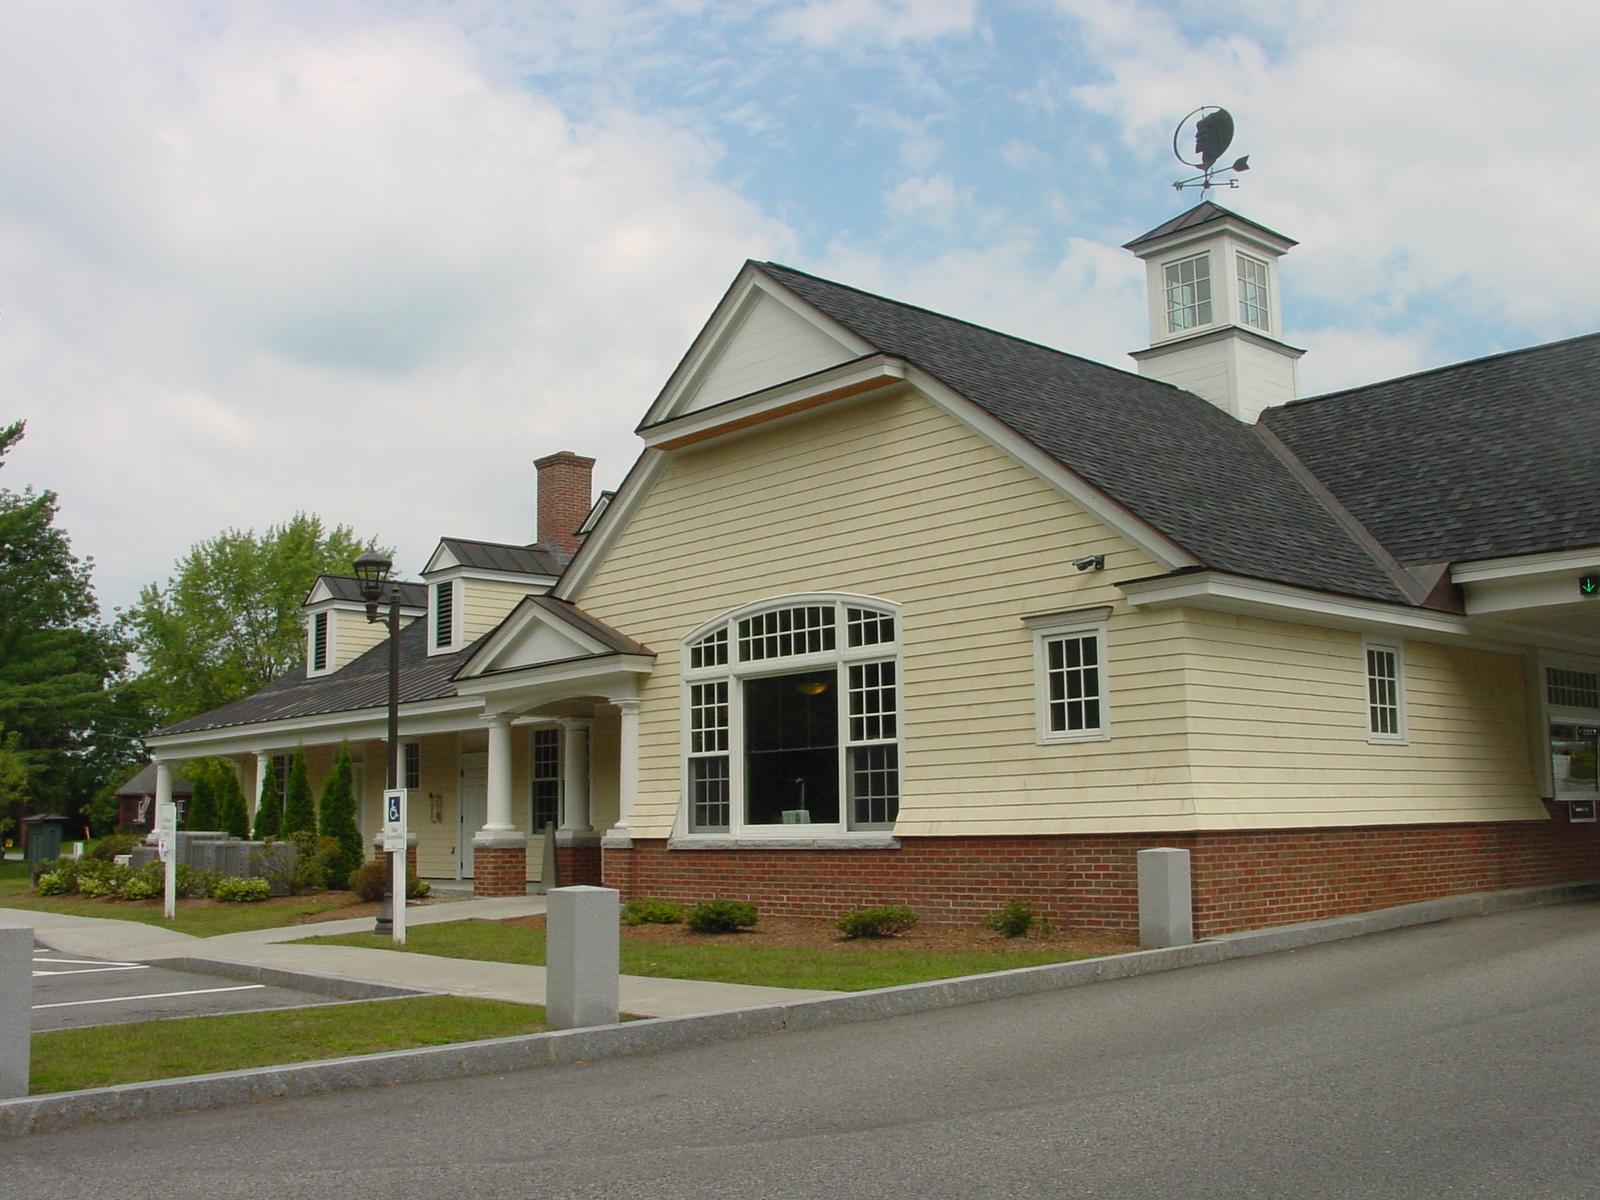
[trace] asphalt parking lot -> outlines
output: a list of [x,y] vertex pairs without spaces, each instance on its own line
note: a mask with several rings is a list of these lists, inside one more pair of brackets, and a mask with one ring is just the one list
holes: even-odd
[[140,963],[98,959],[57,951],[36,943],[32,963],[33,993],[31,1028],[34,1032],[234,1012],[303,1007],[340,1003],[323,994],[255,983],[214,975],[171,970]]

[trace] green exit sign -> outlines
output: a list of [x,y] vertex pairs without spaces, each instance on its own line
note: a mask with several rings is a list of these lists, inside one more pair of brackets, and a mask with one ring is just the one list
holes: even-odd
[[1585,596],[1600,596],[1600,575],[1586,575],[1579,578],[1579,585],[1580,593]]

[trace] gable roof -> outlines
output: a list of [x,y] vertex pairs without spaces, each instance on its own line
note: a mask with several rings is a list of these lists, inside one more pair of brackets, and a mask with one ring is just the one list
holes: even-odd
[[[357,577],[329,574],[320,575],[312,590],[314,594],[317,584],[323,585],[329,593],[329,598],[336,601],[366,604],[360,590],[361,582]],[[419,582],[393,581],[399,589],[402,607],[427,608],[426,586]]]
[[1401,562],[1414,565],[1457,562],[1600,545],[1600,492],[1595,486],[1594,446],[1600,441],[1600,333],[1470,361],[1294,403],[1265,412],[1261,420]]
[[537,544],[526,546],[446,537],[440,540],[439,548],[448,550],[458,565],[472,569],[542,576],[559,576],[562,572],[564,564],[555,554]]
[[1392,602],[1411,602],[1387,572],[1298,480],[1254,431],[1206,400],[1168,384],[768,262],[754,266],[880,351],[909,361],[993,416],[1179,545],[1208,567],[1254,578]]
[[[139,772],[118,788],[113,794],[119,797],[126,796],[155,796],[157,792],[157,764],[152,762],[145,765]],[[193,786],[184,773],[182,763],[172,764],[171,784],[173,795],[192,795]]]

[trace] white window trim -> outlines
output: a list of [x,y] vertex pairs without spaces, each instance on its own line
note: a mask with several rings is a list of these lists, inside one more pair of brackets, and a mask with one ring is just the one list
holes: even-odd
[[[332,609],[323,609],[308,615],[307,631],[306,672],[309,678],[321,677],[331,674],[337,669],[336,638],[337,622]],[[319,669],[315,665],[316,626],[319,617],[326,619],[325,660],[324,666]]]
[[[1362,642],[1362,708],[1368,743],[1375,745],[1409,745],[1409,733],[1405,656],[1403,642],[1398,640],[1384,640],[1367,637]],[[1383,733],[1374,730],[1371,711],[1371,674],[1368,661],[1368,650],[1386,651],[1393,654],[1395,665],[1397,733]]]
[[[1211,253],[1209,249],[1182,253],[1161,263],[1163,326],[1166,337],[1173,337],[1205,329],[1217,324],[1218,304],[1218,279],[1212,272]],[[1172,303],[1172,286],[1168,280],[1168,271],[1189,262],[1202,261],[1206,263],[1208,294],[1206,301],[1195,301],[1196,321],[1192,324],[1175,327],[1173,323],[1174,307]],[[1210,316],[1205,320],[1199,320],[1201,305],[1210,309]]]
[[[1600,661],[1564,654],[1544,653],[1536,659],[1534,709],[1538,716],[1538,744],[1545,758],[1549,758],[1550,727],[1555,724],[1592,727],[1600,725],[1600,710],[1552,703],[1549,697],[1548,672],[1550,668],[1587,673],[1600,674]],[[1600,799],[1595,791],[1586,789],[1563,790],[1552,765],[1541,768],[1546,771],[1549,784],[1546,797],[1559,802]]]
[[[460,648],[462,640],[462,630],[464,589],[458,586],[458,579],[436,580],[428,585],[428,604],[427,613],[429,654],[439,654],[452,652]],[[449,586],[452,602],[450,640],[447,644],[436,642],[438,588]]]
[[[1270,334],[1273,330],[1272,299],[1275,291],[1270,264],[1264,259],[1236,250],[1235,273],[1235,284],[1237,295],[1238,321],[1241,326]],[[1245,319],[1244,274],[1242,268],[1245,262],[1260,269],[1263,281],[1260,285],[1265,303],[1251,305],[1264,313],[1265,324],[1258,325]]]
[[[688,839],[697,846],[714,842],[729,845],[766,841],[823,845],[891,837],[894,825],[851,826],[847,749],[854,744],[848,740],[848,666],[865,662],[893,661],[896,669],[896,748],[903,800],[905,726],[902,617],[900,604],[873,596],[836,592],[808,592],[769,597],[724,613],[689,632],[680,642],[680,804],[672,842]],[[839,802],[841,819],[836,823],[797,825],[745,825],[743,685],[746,680],[814,671],[834,667],[840,682]],[[726,832],[692,828],[693,794],[690,768],[692,684],[728,682],[729,827]],[[836,649],[825,652],[739,662],[737,622],[773,609],[836,605]],[[873,609],[894,617],[896,637],[892,643],[852,647],[847,646],[847,608]],[[728,628],[728,663],[691,669],[690,647],[722,627]]]
[[[1111,694],[1108,647],[1106,631],[1110,608],[1102,607],[1095,609],[1023,618],[1033,633],[1036,725],[1036,743],[1045,745],[1110,741],[1111,737]],[[1096,637],[1099,651],[1100,723],[1097,728],[1071,731],[1054,731],[1049,726],[1049,676],[1047,644],[1058,637],[1092,634]]]

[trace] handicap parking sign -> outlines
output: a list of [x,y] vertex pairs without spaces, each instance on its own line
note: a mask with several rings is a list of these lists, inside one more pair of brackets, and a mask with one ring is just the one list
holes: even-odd
[[384,820],[382,834],[384,851],[404,851],[406,847],[407,821],[407,803],[408,795],[406,789],[389,789],[384,794]]

